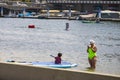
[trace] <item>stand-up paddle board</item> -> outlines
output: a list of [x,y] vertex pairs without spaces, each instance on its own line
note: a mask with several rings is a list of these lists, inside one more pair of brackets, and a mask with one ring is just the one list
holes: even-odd
[[67,68],[76,67],[78,65],[74,63],[74,64],[67,62],[63,62],[60,64],[56,64],[53,62],[32,62],[32,65],[37,66],[43,66],[48,67],[61,68]]
[[63,61],[62,62],[61,64],[56,64],[53,62],[41,62],[39,61],[31,62],[19,61],[9,60],[6,62],[12,62],[18,64],[22,64],[29,65],[38,66],[47,67],[60,68],[68,68],[77,67],[77,64],[76,63],[72,63]]

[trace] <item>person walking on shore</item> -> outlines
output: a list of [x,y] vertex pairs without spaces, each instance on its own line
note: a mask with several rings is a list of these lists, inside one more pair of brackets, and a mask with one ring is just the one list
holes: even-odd
[[90,65],[90,69],[95,69],[96,67],[97,56],[96,51],[97,53],[97,48],[95,44],[95,41],[94,40],[90,40],[90,43],[87,48],[88,58],[89,63]]

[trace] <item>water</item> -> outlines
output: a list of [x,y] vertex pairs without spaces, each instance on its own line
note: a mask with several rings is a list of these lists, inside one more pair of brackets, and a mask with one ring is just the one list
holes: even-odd
[[[79,67],[72,68],[70,69],[80,70],[84,70],[89,66],[87,58],[87,54],[86,49],[90,39],[95,39],[98,50],[97,52],[98,58],[96,72],[120,75],[120,23],[118,22],[103,22],[99,24],[95,23],[82,23],[81,21],[73,20],[59,20],[31,19],[27,19],[7,18],[0,18],[0,60],[3,61],[9,60],[24,61],[54,61],[54,59],[50,57],[51,54],[56,56],[58,52],[64,53],[63,54],[62,59],[73,63],[77,63]],[[66,23],[68,22],[70,26],[70,30],[69,31],[65,31],[65,23]],[[28,24],[29,25],[33,24],[37,27],[33,29],[28,28]]]

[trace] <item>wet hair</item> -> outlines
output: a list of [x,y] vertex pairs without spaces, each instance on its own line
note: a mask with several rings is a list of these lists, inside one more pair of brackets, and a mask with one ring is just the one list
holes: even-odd
[[62,53],[58,53],[58,56],[61,57],[62,55]]

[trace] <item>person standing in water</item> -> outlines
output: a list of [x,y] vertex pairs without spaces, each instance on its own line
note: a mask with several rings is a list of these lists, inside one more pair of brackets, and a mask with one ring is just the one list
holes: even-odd
[[97,53],[97,48],[95,44],[95,41],[94,40],[90,40],[90,43],[87,48],[88,58],[89,63],[90,65],[90,69],[95,69],[96,67],[97,56],[96,51]]
[[69,23],[66,23],[66,29],[64,29],[68,31],[69,29]]

